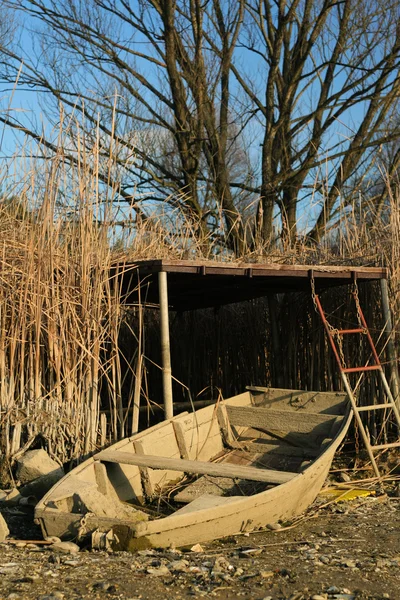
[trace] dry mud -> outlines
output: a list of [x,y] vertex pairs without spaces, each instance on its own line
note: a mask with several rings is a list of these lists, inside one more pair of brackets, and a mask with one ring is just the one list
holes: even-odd
[[[167,598],[218,598],[222,599],[245,598],[258,600],[379,600],[383,599],[400,600],[400,499],[384,495],[373,498],[359,498],[349,502],[313,505],[301,520],[277,531],[267,531],[237,536],[202,546],[203,552],[153,550],[132,554],[82,551],[76,554],[59,553],[40,546],[6,543],[0,544],[0,600],[138,599],[145,600]],[[40,533],[33,524],[31,515],[22,513],[20,509],[10,509],[4,514],[13,538],[40,539]]]

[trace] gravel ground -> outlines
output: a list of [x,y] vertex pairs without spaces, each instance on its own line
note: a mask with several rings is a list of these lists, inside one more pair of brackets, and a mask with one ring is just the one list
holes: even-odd
[[[325,505],[319,500],[298,522],[279,530],[237,536],[202,546],[202,552],[156,551],[143,551],[135,554],[80,551],[74,554],[62,553],[39,545],[6,543],[0,544],[0,600],[115,599],[127,600],[168,598],[185,599],[200,597],[225,599],[244,598],[259,600],[368,600],[400,600],[400,499],[384,495]],[[3,512],[11,531],[11,539],[41,539],[40,533],[33,524],[32,515],[17,508]]]

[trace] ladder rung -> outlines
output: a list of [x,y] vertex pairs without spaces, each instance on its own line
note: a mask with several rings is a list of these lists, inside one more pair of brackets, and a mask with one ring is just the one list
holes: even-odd
[[353,329],[344,329],[338,330],[338,333],[341,334],[346,334],[361,333],[365,333],[366,329],[362,328],[357,328]]
[[347,368],[342,369],[343,374],[344,373],[351,373],[368,371],[377,370],[381,370],[381,365],[372,365],[370,366]]
[[369,405],[365,406],[361,406],[357,407],[357,411],[362,411],[377,410],[385,408],[393,408],[393,404],[391,403],[381,403],[383,404]]
[[371,447],[375,452],[375,450],[386,449],[391,448],[400,447],[400,439],[399,441],[392,443],[377,445],[371,446]]

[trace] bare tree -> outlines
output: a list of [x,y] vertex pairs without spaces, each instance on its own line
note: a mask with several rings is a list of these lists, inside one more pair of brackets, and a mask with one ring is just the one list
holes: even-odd
[[[119,194],[139,212],[144,208],[136,199],[141,197],[180,207],[187,217],[196,221],[199,240],[206,240],[222,213],[229,247],[240,254],[247,243],[243,215],[243,198],[251,199],[256,215],[251,239],[264,245],[272,242],[274,218],[278,214],[284,243],[294,245],[300,232],[296,223],[307,212],[313,220],[307,234],[310,241],[317,244],[337,209],[350,181],[371,162],[366,157],[384,142],[398,136],[398,125],[387,131],[387,117],[397,100],[399,89],[399,55],[398,0],[275,0],[87,0],[3,0],[3,4],[22,16],[31,32],[32,44],[4,50],[1,75],[4,81],[14,81],[22,60],[24,67],[18,83],[42,94],[48,115],[55,115],[58,102],[73,114],[79,126],[85,128],[88,144],[99,127],[104,155],[109,154],[111,142],[122,171]],[[43,141],[43,132],[6,114],[0,120]],[[77,155],[72,126],[66,153],[73,164]],[[84,105],[84,119],[80,119],[78,107]],[[109,183],[110,173],[104,172],[102,181]],[[44,142],[51,151],[52,141],[47,137]]]
[[[320,194],[321,200],[314,224],[308,234],[308,239],[318,242],[323,234],[346,183],[354,174],[368,149],[377,147],[388,139],[385,120],[399,93],[399,70],[400,30],[398,26],[399,2],[351,0],[281,0],[275,3],[262,0],[250,0],[247,4],[247,20],[246,35],[241,38],[243,48],[254,58],[258,73],[255,86],[253,73],[245,75],[243,70],[234,65],[235,76],[252,103],[263,132],[261,139],[261,173],[259,215],[259,227],[264,240],[272,236],[272,218],[274,207],[278,206],[281,214],[284,234],[291,244],[296,240],[300,201],[307,197],[307,187]],[[393,139],[398,136],[400,130],[396,126],[388,136]],[[259,85],[263,72],[265,85]]]
[[[85,104],[85,120],[101,130],[105,139],[117,138],[125,171],[126,189],[120,190],[128,197],[132,188],[149,199],[177,204],[190,216],[194,215],[200,225],[199,236],[207,237],[212,216],[221,211],[224,216],[229,244],[240,252],[243,245],[243,229],[230,184],[229,156],[239,134],[231,126],[229,81],[232,57],[243,18],[244,0],[227,2],[223,11],[219,2],[177,2],[173,0],[139,0],[135,3],[113,0],[68,0],[64,2],[54,0],[50,2],[38,1],[6,4],[41,22],[40,53],[36,62],[21,54],[9,52],[2,75],[10,81],[14,78],[18,62],[24,60],[26,65],[19,83],[45,92],[47,101],[55,100],[74,112],[78,103]],[[205,46],[205,38],[212,39],[218,53]],[[135,157],[128,168],[124,160],[128,153]],[[18,127],[20,123],[8,117],[8,124]]]

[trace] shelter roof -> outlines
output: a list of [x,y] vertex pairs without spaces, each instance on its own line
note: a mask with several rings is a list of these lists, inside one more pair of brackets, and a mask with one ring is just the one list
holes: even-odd
[[314,277],[317,291],[351,283],[355,277],[361,281],[374,281],[387,278],[387,269],[381,267],[347,266],[295,265],[272,263],[229,263],[200,260],[182,260],[159,259],[140,261],[125,266],[119,275],[122,291],[129,303],[138,301],[138,288],[140,283],[140,294],[142,302],[158,304],[158,272],[168,273],[168,293],[170,309],[179,311],[216,306],[253,299],[273,293],[310,291],[310,274]]

